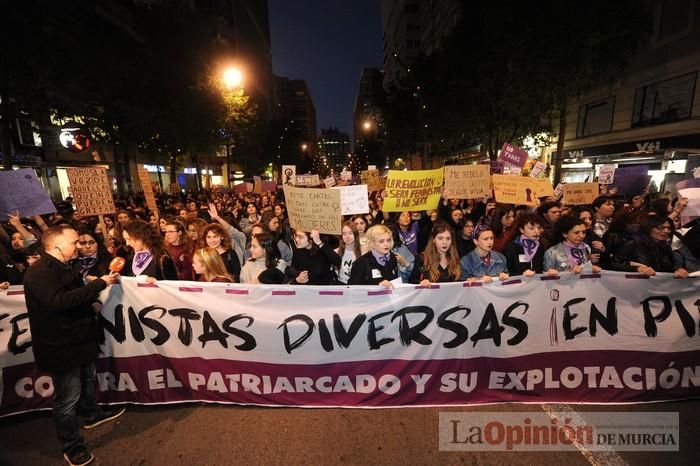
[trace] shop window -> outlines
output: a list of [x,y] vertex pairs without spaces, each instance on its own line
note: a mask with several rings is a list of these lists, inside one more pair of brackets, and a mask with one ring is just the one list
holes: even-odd
[[636,127],[657,124],[661,124],[690,118],[698,72],[694,72],[636,89],[632,120],[632,127]]
[[577,133],[577,137],[581,137],[610,132],[612,128],[614,109],[615,97],[614,96],[599,100],[580,106]]

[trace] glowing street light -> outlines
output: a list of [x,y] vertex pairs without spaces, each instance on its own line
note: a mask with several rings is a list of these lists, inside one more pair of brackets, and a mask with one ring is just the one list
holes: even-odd
[[301,147],[302,151],[306,151],[308,149],[308,145],[305,143],[301,145]]
[[223,74],[223,82],[226,88],[230,89],[241,88],[243,85],[243,73],[239,68],[235,67],[230,67],[225,70]]
[[372,125],[371,121],[369,120],[365,120],[363,123],[363,128],[365,131],[369,131],[371,129]]

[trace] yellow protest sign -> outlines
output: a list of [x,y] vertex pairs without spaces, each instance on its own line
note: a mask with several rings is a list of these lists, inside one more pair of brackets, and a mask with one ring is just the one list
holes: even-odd
[[106,169],[102,167],[88,167],[84,168],[67,168],[66,171],[71,187],[71,193],[74,199],[78,213],[84,216],[107,214],[116,212],[109,180],[106,173]]
[[299,188],[288,185],[284,189],[286,206],[291,226],[293,228],[309,232],[313,229],[318,229],[320,233],[340,235],[342,226],[341,197],[340,189]]
[[443,168],[431,170],[420,170],[412,171],[390,170],[386,184],[387,196],[384,200],[382,211],[389,212],[414,211],[436,209],[439,203],[443,181]]
[[553,189],[551,183],[548,179],[534,179],[530,177],[526,177],[494,174],[492,177],[493,181],[495,198],[497,202],[502,203],[518,205],[526,205],[535,206],[539,203],[538,198],[553,195]]
[[568,183],[563,186],[563,204],[576,205],[591,204],[595,198],[599,196],[599,183]]
[[444,175],[445,183],[443,193],[443,197],[447,198],[462,199],[471,199],[480,198],[491,194],[490,183],[490,165],[449,165],[444,167]]

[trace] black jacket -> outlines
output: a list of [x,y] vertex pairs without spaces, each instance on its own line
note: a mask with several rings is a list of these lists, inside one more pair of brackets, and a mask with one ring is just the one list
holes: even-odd
[[675,260],[670,245],[660,245],[647,237],[643,237],[636,240],[630,240],[626,242],[624,246],[614,253],[608,266],[612,270],[636,272],[639,267],[631,265],[631,262],[642,264],[652,268],[657,272],[668,272],[670,273],[675,271]]
[[[416,256],[414,266],[411,275],[409,279],[409,283],[419,284],[424,279],[432,280],[430,277],[429,271],[424,264],[424,257],[425,253],[421,253]],[[449,270],[445,269],[440,265],[438,265],[438,269],[439,275],[435,283],[455,282],[460,281],[460,276],[455,277],[450,275]]]
[[390,254],[389,259],[385,265],[381,266],[370,251],[363,255],[354,262],[351,271],[350,277],[348,281],[348,285],[374,285],[378,284],[384,280],[393,280],[398,278],[398,267],[396,258],[394,254]]
[[335,276],[332,267],[338,267],[342,260],[328,243],[324,243],[320,248],[313,253],[310,249],[293,249],[292,264],[285,269],[286,281],[297,285],[296,278],[301,271],[308,271],[309,281],[304,284],[312,285],[330,285],[335,283]]
[[[159,257],[154,257],[146,268],[140,274],[153,277],[157,280],[179,280],[177,268],[173,259],[166,253],[165,253]],[[121,275],[129,277],[135,276],[132,270],[132,263],[134,256],[133,251],[126,260],[126,263],[122,272]]]
[[108,285],[102,280],[98,278],[85,286],[81,275],[70,266],[48,255],[44,255],[26,271],[24,282],[25,297],[29,318],[34,356],[39,368],[52,373],[59,373],[92,361],[97,357],[99,350],[94,327],[94,319],[95,313],[91,306],[96,300],[99,294]]
[[521,262],[520,259],[524,252],[523,246],[513,241],[501,252],[506,257],[509,275],[521,275],[528,270],[532,270],[538,273],[543,273],[544,269],[544,256],[545,250],[544,245],[540,243],[538,248],[530,262]]
[[225,266],[227,271],[233,278],[233,282],[239,282],[241,270],[241,265],[237,254],[231,248],[227,248],[220,256]]

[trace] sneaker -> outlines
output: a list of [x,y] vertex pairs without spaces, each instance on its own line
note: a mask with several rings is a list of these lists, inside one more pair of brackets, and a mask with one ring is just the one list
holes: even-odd
[[70,466],[81,466],[86,465],[90,463],[94,460],[94,455],[83,445],[78,445],[68,452],[64,453],[64,458]]
[[94,418],[90,420],[85,421],[83,427],[86,429],[91,429],[96,427],[100,425],[113,420],[119,417],[125,412],[125,408],[121,408],[116,410],[102,410],[101,414]]

